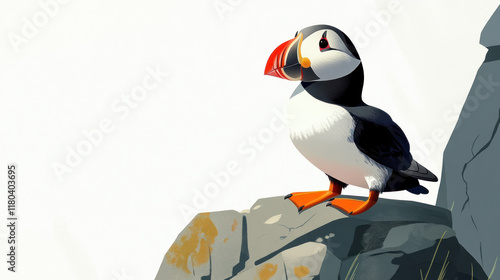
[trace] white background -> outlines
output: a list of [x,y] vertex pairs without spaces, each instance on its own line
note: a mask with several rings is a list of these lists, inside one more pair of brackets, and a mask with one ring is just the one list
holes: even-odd
[[[478,44],[480,32],[500,1],[463,2],[449,1],[400,1],[395,10],[388,9],[388,1],[248,1],[241,0],[175,1],[66,1],[48,16],[41,4],[50,0],[31,1],[2,1],[0,6],[0,174],[3,178],[0,190],[1,224],[6,223],[6,165],[13,162],[18,163],[18,273],[7,272],[7,228],[0,225],[0,279],[104,279],[153,279],[166,251],[195,212],[249,208],[258,198],[284,195],[293,191],[322,190],[328,187],[327,177],[296,152],[275,112],[281,112],[297,83],[263,75],[264,66],[272,50],[307,25],[332,24],[347,33],[358,47],[365,69],[364,100],[387,111],[406,133],[411,143],[413,156],[437,175],[441,173],[442,153],[486,49]],[[67,164],[68,149],[75,150],[87,141],[83,131],[94,131],[105,118],[112,122],[113,130],[91,145],[92,150],[58,179],[53,164]],[[121,104],[122,95],[127,96],[149,75],[147,68],[170,72],[125,117],[111,108]],[[382,198],[413,200],[434,205],[439,184],[424,183],[431,191],[427,196],[414,196],[407,192],[382,194]],[[237,175],[230,175],[227,187],[207,190],[205,186],[214,181],[210,174],[225,171],[227,164],[238,164]],[[366,190],[349,186],[344,193],[367,196]],[[25,33],[29,21],[37,29]],[[258,148],[250,144],[252,137],[257,137]]]

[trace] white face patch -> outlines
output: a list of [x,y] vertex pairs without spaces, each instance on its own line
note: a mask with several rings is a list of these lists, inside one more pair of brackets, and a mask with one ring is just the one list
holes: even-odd
[[[337,33],[332,30],[322,29],[313,33],[303,40],[301,47],[301,56],[305,58],[306,56],[311,62],[311,67],[315,74],[320,78],[318,81],[332,80],[343,77],[354,71],[361,62],[360,60],[354,57]],[[331,49],[320,50],[319,43],[325,31],[326,31],[326,39]]]

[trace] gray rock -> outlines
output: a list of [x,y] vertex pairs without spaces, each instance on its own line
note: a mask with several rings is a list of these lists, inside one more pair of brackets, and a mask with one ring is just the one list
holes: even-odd
[[312,242],[308,242],[303,244],[286,250],[266,261],[248,270],[246,270],[232,278],[232,280],[263,279],[290,279],[288,280],[296,279],[311,280],[315,277],[319,277],[325,279],[332,275],[340,268],[341,262],[329,252],[326,245]]
[[481,45],[485,46],[486,47],[496,46],[500,45],[500,37],[498,32],[498,28],[500,25],[500,9],[497,8],[484,28],[481,35],[480,40]]
[[205,276],[214,279],[225,279],[233,275],[233,269],[240,270],[238,267],[243,267],[245,258],[248,254],[245,237],[246,235],[244,216],[236,211],[225,211],[212,214],[208,213],[198,214],[183,231],[178,237],[165,256],[156,279],[200,279]]
[[[266,279],[421,279],[421,274],[428,279],[488,279],[481,267],[460,245],[451,226],[451,216],[448,210],[415,202],[380,199],[378,203],[365,213],[355,216],[348,216],[343,212],[332,207],[325,207],[326,202],[299,213],[293,203],[280,197],[259,199],[248,213],[243,214],[232,211],[199,214],[178,237],[166,255],[155,280],[194,279],[228,279],[241,280]],[[445,278],[438,278],[440,273],[444,274]],[[232,224],[238,224],[234,230]]]
[[472,87],[461,112],[459,119],[444,153],[443,171],[440,191],[438,196],[437,205],[448,209],[452,209],[453,227],[461,244],[473,255],[487,272],[492,271],[500,252],[500,243],[497,238],[500,234],[500,223],[497,215],[500,210],[500,190],[497,176],[500,172],[500,134],[498,130],[500,120],[500,7],[493,15],[483,30],[480,41],[482,45],[488,48],[488,52],[482,65],[479,69]]

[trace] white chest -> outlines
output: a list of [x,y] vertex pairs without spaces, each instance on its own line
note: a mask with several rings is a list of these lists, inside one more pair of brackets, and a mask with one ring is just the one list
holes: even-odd
[[342,140],[341,142],[352,142],[352,136],[354,129],[354,121],[349,112],[340,106],[323,102],[313,97],[305,91],[299,86],[287,106],[287,118],[289,122],[290,134],[292,140],[306,140],[318,135],[325,134],[335,131],[331,136],[335,138],[330,140]]
[[389,175],[389,169],[377,163],[359,151],[353,140],[353,134],[355,126],[354,120],[348,111],[340,106],[323,102],[313,97],[299,86],[287,106],[287,118],[289,122],[290,136],[295,147],[313,164],[325,173],[345,183],[367,188],[373,188],[377,189],[383,187]]

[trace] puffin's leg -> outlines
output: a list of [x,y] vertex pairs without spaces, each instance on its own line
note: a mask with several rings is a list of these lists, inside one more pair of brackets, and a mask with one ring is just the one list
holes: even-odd
[[355,200],[357,199],[339,198],[334,200],[328,203],[327,206],[332,206],[340,209],[350,214],[351,215],[355,215],[360,214],[366,211],[372,207],[377,201],[379,196],[379,192],[374,190],[370,190],[369,196],[366,201]]
[[342,189],[345,185],[340,182],[330,182],[329,190],[325,191],[301,192],[295,192],[285,196],[285,199],[288,199],[293,202],[298,209],[299,212],[306,209],[310,208],[324,201],[335,197],[341,194]]

